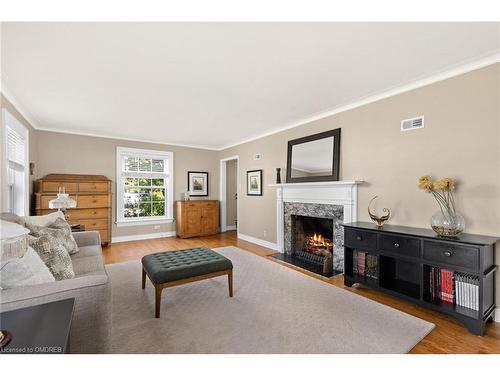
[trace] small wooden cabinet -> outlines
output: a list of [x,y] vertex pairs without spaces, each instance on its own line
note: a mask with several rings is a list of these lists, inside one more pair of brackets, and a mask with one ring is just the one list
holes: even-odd
[[54,174],[50,174],[37,181],[35,197],[36,201],[36,215],[44,215],[56,211],[49,208],[49,201],[55,198],[60,188],[64,188],[66,192],[77,202],[77,207],[66,211],[68,221],[70,225],[78,224],[84,226],[85,230],[99,230],[102,242],[105,246],[111,242],[112,204],[111,181],[104,176],[98,175]]
[[185,238],[204,235],[210,235],[219,233],[219,202],[215,200],[192,200],[188,201],[176,201],[176,233],[178,237]]

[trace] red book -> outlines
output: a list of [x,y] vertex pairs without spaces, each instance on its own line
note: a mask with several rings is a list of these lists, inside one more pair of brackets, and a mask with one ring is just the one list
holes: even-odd
[[434,289],[434,267],[431,268],[430,277],[430,282],[431,296],[434,300],[435,296]]

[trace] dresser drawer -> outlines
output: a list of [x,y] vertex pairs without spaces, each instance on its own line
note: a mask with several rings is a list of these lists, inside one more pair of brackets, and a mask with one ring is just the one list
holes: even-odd
[[444,242],[430,241],[424,241],[423,254],[424,259],[460,267],[473,271],[477,271],[479,267],[479,248],[456,245],[452,243],[449,244]]
[[403,236],[381,234],[379,236],[379,249],[396,253],[402,255],[416,257],[420,257],[420,240]]
[[377,243],[376,233],[368,231],[354,230],[355,229],[345,228],[344,233],[344,241],[346,246],[361,249],[359,250],[368,249],[376,249]]
[[96,208],[94,209],[71,209],[67,210],[66,214],[68,218],[68,220],[89,219],[107,218],[108,216],[108,209],[106,208]]
[[71,225],[76,224],[78,224],[83,225],[86,231],[92,230],[103,229],[107,229],[108,227],[108,220],[106,219],[84,219],[74,220],[69,219],[68,221]]
[[[40,209],[49,209],[49,202],[52,200],[57,198],[57,196],[55,195],[42,195],[40,198]],[[68,197],[76,201],[77,200],[76,196],[71,195]]]
[[80,208],[92,208],[107,207],[109,206],[109,202],[108,195],[80,195],[78,196],[77,207]]
[[41,188],[40,192],[58,192],[60,187],[61,188],[65,188],[66,193],[78,192],[78,185],[77,183],[54,181],[43,181],[41,184]]
[[78,188],[79,192],[107,192],[108,190],[108,183],[104,182],[82,182],[78,184]]

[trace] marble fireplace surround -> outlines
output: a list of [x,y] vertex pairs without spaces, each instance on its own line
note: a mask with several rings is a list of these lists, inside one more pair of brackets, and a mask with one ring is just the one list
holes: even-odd
[[[334,228],[334,241],[340,239],[336,236],[341,236],[341,243],[337,252],[342,251],[342,269],[343,267],[343,231],[335,233],[341,222],[352,222],[357,220],[357,186],[362,181],[331,181],[327,182],[289,183],[272,185],[276,187],[277,211],[277,239],[278,251],[282,253],[290,251],[290,237],[285,242],[285,220],[291,227],[291,215],[299,215],[330,218],[335,219]],[[334,268],[338,269],[340,258]]]

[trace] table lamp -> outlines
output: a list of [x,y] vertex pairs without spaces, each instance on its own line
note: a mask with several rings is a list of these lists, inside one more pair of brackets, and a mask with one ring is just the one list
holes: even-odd
[[[2,220],[0,222],[1,231],[0,229],[1,236],[0,239],[1,243],[0,250],[0,271],[11,261],[17,258],[22,258],[26,252],[28,247],[28,242],[27,235],[30,231],[28,229],[20,225]],[[0,332],[0,349],[4,348],[12,339],[12,333],[3,329]]]
[[57,198],[53,199],[49,201],[49,208],[52,209],[56,209],[59,211],[63,212],[64,215],[67,220],[66,213],[66,209],[69,208],[74,208],[78,205],[77,204],[75,200],[71,198],[69,198],[69,194],[65,193],[65,188],[63,187],[64,188],[59,187],[59,193],[57,194]]

